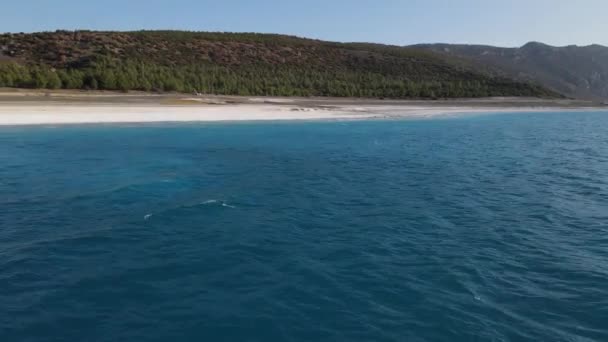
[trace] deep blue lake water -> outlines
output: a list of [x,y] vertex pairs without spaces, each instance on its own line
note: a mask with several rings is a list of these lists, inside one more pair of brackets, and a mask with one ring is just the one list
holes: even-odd
[[412,121],[395,121],[32,127],[0,127],[0,341],[589,341],[608,341],[608,113],[523,113]]

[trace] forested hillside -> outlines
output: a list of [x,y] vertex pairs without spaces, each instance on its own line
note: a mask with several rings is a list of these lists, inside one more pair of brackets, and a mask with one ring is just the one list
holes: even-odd
[[0,34],[0,87],[87,89],[195,92],[238,95],[313,96],[334,96],[412,98],[507,96],[559,96],[553,92],[532,83],[521,82],[476,71],[460,63],[453,63],[442,55],[418,49],[369,44],[347,44],[327,42],[280,35],[190,32],[176,31],[101,32],[82,31],[58,31],[30,34]]

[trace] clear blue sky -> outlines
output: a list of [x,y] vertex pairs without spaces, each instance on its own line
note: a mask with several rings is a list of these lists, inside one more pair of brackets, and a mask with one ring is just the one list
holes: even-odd
[[27,32],[62,29],[122,30],[153,29],[179,29],[209,31],[226,31],[282,33],[336,41],[361,41],[387,43],[401,45],[430,42],[475,43],[509,46],[518,46],[530,41],[540,41],[555,45],[600,43],[608,46],[608,0],[295,0],[110,0],[5,0],[0,7],[0,32]]

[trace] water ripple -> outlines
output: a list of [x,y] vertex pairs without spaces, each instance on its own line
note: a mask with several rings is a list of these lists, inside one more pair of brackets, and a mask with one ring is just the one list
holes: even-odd
[[3,341],[190,341],[194,340],[363,341],[608,341],[608,211],[608,162],[608,113],[556,113],[485,116],[416,121],[219,125],[92,126],[3,130],[0,148],[0,303],[0,335]]

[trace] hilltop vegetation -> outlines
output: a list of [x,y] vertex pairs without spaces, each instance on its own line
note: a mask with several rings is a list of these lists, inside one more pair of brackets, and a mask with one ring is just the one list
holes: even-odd
[[558,96],[554,92],[528,82],[521,82],[477,71],[460,63],[453,63],[439,54],[418,49],[369,44],[347,44],[327,42],[280,35],[259,34],[211,33],[175,31],[150,31],[128,32],[57,31],[31,34],[0,34],[0,87],[87,89],[196,92],[235,95],[314,96],[335,96],[413,98],[506,96]]

